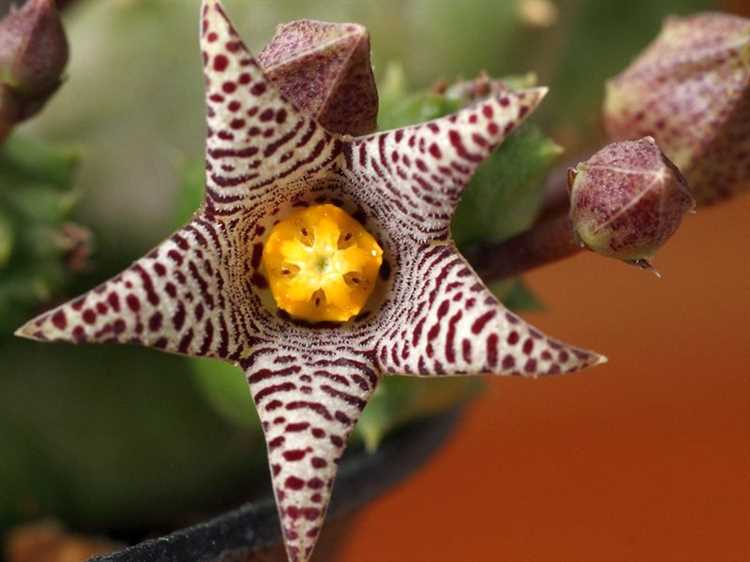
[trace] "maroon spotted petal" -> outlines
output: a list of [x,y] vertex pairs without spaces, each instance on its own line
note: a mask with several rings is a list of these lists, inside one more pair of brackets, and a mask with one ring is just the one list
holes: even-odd
[[470,374],[518,374],[531,377],[574,371],[606,361],[600,355],[572,347],[549,338],[503,307],[474,272],[452,243],[415,248],[409,252],[401,281],[395,287],[392,307],[400,312],[401,321],[387,327],[376,348],[379,372],[386,374],[445,375]]
[[321,167],[328,165],[339,155],[341,143],[311,118],[302,115],[282,97],[237,35],[219,3],[206,1],[203,7],[204,15],[201,39],[206,85],[208,127],[206,147],[207,189],[205,207],[210,214],[227,216],[247,208],[266,204],[280,185],[292,183],[303,178],[312,179]]
[[370,359],[357,350],[348,350],[344,347],[311,351],[282,349],[275,345],[257,347],[244,363],[258,413],[265,433],[274,492],[290,561],[309,560],[320,531],[329,502],[339,460],[343,454],[349,435],[377,384],[378,377]]
[[[273,484],[290,562],[309,561],[324,519],[339,460],[350,433],[382,374],[452,375],[485,373],[534,375],[570,371],[603,361],[601,357],[549,339],[503,308],[458,253],[450,238],[449,224],[462,192],[479,164],[536,108],[546,90],[503,92],[448,117],[420,125],[354,139],[331,132],[287,102],[237,36],[218,0],[203,0],[201,38],[207,86],[206,199],[191,223],[119,276],[79,298],[32,320],[17,334],[42,340],[137,343],[194,356],[210,356],[236,363],[245,371],[266,437]],[[383,246],[385,263],[378,286],[363,313],[345,325],[312,325],[294,321],[276,308],[262,269],[263,245],[271,227],[294,210],[320,203],[338,204],[358,220]]]
[[33,320],[18,330],[17,335],[44,341],[65,341],[77,343],[135,343],[182,354],[230,359],[237,357],[243,345],[229,297],[224,290],[228,279],[221,262],[226,258],[221,226],[199,217],[116,277],[84,295]]

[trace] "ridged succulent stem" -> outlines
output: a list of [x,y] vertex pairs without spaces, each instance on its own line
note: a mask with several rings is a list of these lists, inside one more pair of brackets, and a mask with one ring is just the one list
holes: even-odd
[[552,263],[574,255],[583,249],[576,240],[572,224],[566,212],[561,215],[538,222],[528,230],[514,237],[499,243],[485,243],[477,245],[465,253],[467,257],[484,281],[497,281],[515,277],[538,267]]

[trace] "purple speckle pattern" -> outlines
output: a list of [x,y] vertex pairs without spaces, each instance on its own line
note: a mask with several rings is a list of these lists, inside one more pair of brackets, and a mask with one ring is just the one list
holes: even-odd
[[604,112],[606,130],[612,140],[629,140],[653,136],[663,151],[683,172],[693,195],[699,205],[708,205],[728,198],[750,188],[750,20],[720,13],[707,13],[692,16],[668,18],[659,36],[626,70],[608,83]]
[[331,23],[312,20],[298,20],[279,26],[273,39],[258,55],[258,61],[283,95],[300,111],[313,117],[329,131],[344,134],[361,135],[373,132],[377,125],[378,96],[370,60],[370,45],[368,31],[361,25],[350,23]]
[[695,205],[682,174],[662,153],[653,138],[647,137],[636,141],[625,141],[608,145],[585,162],[579,164],[572,173],[570,218],[579,238],[588,248],[600,254],[628,261],[648,260],[677,230],[684,214]]

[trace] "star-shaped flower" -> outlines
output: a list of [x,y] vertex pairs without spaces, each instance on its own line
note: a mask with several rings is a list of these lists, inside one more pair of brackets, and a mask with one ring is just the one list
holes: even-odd
[[[426,376],[492,373],[534,376],[572,371],[603,361],[600,356],[551,340],[502,307],[456,249],[450,238],[450,221],[461,194],[476,168],[542,100],[545,89],[501,93],[445,118],[411,127],[354,138],[329,132],[285,100],[238,37],[218,0],[203,0],[201,38],[207,87],[206,200],[189,223],[121,274],[88,293],[29,322],[17,333],[34,339],[51,341],[135,343],[185,355],[213,357],[237,364],[245,371],[265,434],[274,490],[290,561],[308,561],[321,528],[339,461],[350,433],[382,375],[403,374]],[[288,280],[304,268],[304,282]],[[339,320],[311,324],[299,318]]]

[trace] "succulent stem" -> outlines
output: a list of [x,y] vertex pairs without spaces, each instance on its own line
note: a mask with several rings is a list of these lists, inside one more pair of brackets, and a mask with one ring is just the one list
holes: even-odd
[[574,255],[582,249],[575,237],[572,224],[567,214],[564,214],[538,222],[528,230],[514,237],[499,243],[486,243],[477,245],[465,253],[467,257],[482,278],[488,281],[495,281],[514,277],[533,269]]

